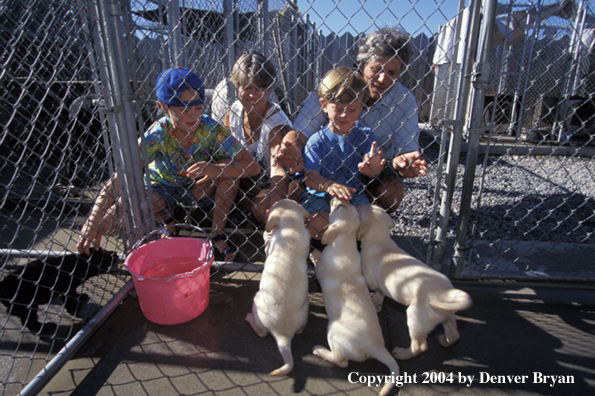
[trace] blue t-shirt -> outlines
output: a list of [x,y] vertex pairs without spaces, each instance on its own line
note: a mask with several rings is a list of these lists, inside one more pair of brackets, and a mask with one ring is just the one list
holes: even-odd
[[[323,177],[356,189],[358,193],[363,192],[362,175],[357,165],[362,162],[365,154],[369,154],[372,144],[376,139],[374,133],[368,128],[358,123],[352,133],[346,136],[335,134],[326,126],[311,136],[308,141],[304,150],[304,166],[306,170],[315,170]],[[307,187],[308,194],[312,194],[317,191]]]

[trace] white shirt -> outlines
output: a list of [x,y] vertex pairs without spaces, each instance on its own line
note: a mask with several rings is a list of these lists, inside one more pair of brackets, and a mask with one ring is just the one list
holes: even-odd
[[287,115],[281,109],[278,105],[273,103],[266,115],[260,128],[260,135],[259,140],[250,145],[246,144],[243,126],[244,109],[240,101],[236,100],[232,105],[230,109],[229,124],[231,133],[249,152],[257,160],[264,170],[269,170],[270,166],[269,161],[270,158],[269,137],[272,130],[279,126],[287,126],[291,128],[292,124]]
[[[369,127],[374,133],[378,142],[378,148],[382,150],[384,159],[390,160],[400,154],[419,150],[418,137],[419,139],[418,108],[414,95],[400,83],[396,82],[393,88],[370,108],[364,105],[364,109],[358,119],[363,125]],[[312,93],[306,100],[294,123],[294,127],[308,138],[328,123],[326,115],[322,110],[316,93]]]

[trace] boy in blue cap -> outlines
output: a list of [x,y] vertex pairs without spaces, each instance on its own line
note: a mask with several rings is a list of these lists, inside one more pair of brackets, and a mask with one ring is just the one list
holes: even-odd
[[[233,261],[236,251],[229,243],[223,232],[227,219],[227,214],[232,209],[237,192],[239,178],[257,175],[260,171],[260,166],[235,138],[223,127],[207,115],[202,114],[205,94],[203,82],[196,74],[187,68],[178,67],[165,70],[159,76],[156,83],[157,105],[166,115],[154,123],[140,140],[140,144],[146,144],[146,159],[141,149],[141,158],[147,166],[153,199],[156,219],[168,223],[177,202],[188,205],[210,197],[215,201],[211,237],[217,250],[216,260]],[[82,253],[88,253],[91,244],[100,245],[102,233],[109,232],[117,220],[112,189],[109,182],[96,201],[91,214],[84,224],[77,247]]]

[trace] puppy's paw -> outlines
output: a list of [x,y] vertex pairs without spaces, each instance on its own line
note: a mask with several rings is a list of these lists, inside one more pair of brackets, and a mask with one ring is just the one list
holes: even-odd
[[313,347],[312,353],[317,356],[320,356],[320,350],[322,350],[326,349],[326,348],[320,345],[317,345]]
[[445,347],[449,347],[455,344],[458,340],[459,339],[454,340],[450,340],[445,336],[447,335],[439,335],[438,337],[438,341],[441,346]]
[[253,313],[249,312],[246,316],[245,320],[249,323],[258,336],[263,337],[267,336],[267,331],[261,327],[259,325],[256,321],[255,317],[254,317]]
[[411,350],[411,348],[399,348],[397,347],[393,349],[392,353],[395,358],[399,360],[407,360],[413,357],[414,355]]
[[381,312],[384,298],[384,295],[381,293],[377,291],[372,295],[372,301],[376,309],[376,312]]

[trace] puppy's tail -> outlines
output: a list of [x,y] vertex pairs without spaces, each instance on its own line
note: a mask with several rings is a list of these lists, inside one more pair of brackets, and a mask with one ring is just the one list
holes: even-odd
[[278,349],[282,357],[284,362],[283,366],[277,369],[272,371],[269,375],[274,376],[279,376],[288,374],[293,370],[294,362],[291,350],[291,339],[287,337],[279,335],[274,335],[277,342]]
[[430,305],[434,308],[453,312],[469,308],[472,304],[472,300],[470,296],[465,292],[461,290],[457,289],[450,289],[439,294],[430,299]]
[[394,377],[398,376],[400,374],[400,370],[398,364],[394,358],[386,348],[382,347],[377,350],[373,357],[377,360],[384,364],[389,368],[390,372],[390,376],[385,376],[384,385],[379,393],[379,396],[384,396],[388,395],[390,391],[395,385]]

